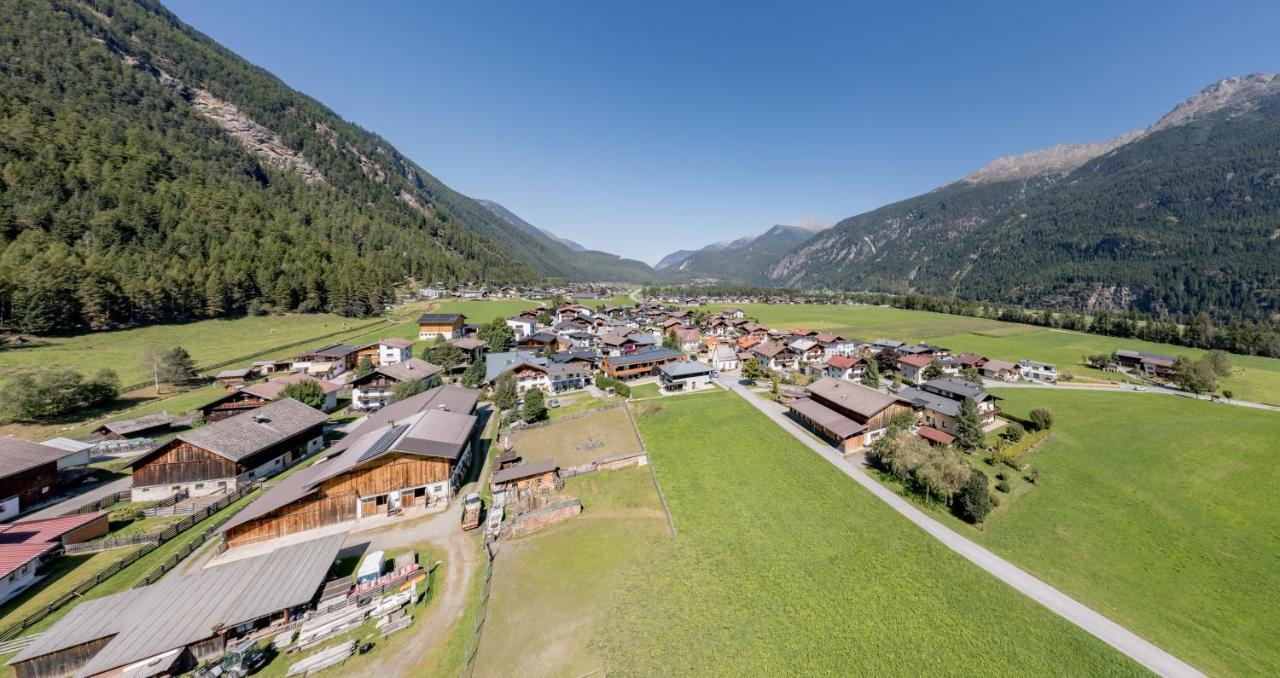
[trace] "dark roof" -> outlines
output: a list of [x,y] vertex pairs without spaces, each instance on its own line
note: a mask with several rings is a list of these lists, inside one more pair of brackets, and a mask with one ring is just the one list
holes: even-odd
[[305,381],[314,381],[318,383],[325,394],[340,390],[341,385],[325,380],[317,379],[302,373],[294,373],[281,378],[244,386],[239,391],[251,394],[267,400],[276,400],[288,386]]
[[711,373],[714,368],[697,361],[676,361],[662,366],[658,369],[670,378],[681,378]]
[[929,441],[944,444],[948,444],[956,440],[955,436],[940,430],[926,426],[922,426],[917,429],[917,434],[921,437]]
[[411,358],[404,361],[388,365],[384,365],[361,377],[352,381],[353,385],[363,384],[368,382],[380,374],[398,382],[405,382],[413,380],[424,381],[439,373],[442,368],[430,362],[417,358]]
[[285,398],[244,413],[236,415],[178,435],[177,439],[235,461],[245,458],[324,423],[329,418],[322,412],[291,398]]
[[127,435],[156,428],[169,427],[176,421],[177,417],[164,412],[106,423],[99,427],[99,430],[105,430],[118,435]]
[[428,313],[421,315],[418,319],[418,324],[440,324],[453,323],[460,319],[465,320],[465,315],[453,313]]
[[683,357],[684,353],[667,348],[657,347],[621,356],[611,356],[605,359],[612,366],[616,367],[645,362],[665,360],[677,360]]
[[980,402],[996,398],[980,386],[964,379],[952,378],[942,378],[928,381],[922,386],[923,390],[938,392],[960,400],[967,398]]
[[899,397],[913,404],[914,406],[931,410],[952,417],[957,417],[961,401],[926,391],[916,387],[907,387],[898,392]]
[[555,471],[558,467],[553,459],[543,459],[535,461],[514,465],[507,468],[498,470],[493,473],[492,480],[494,484],[506,483]]
[[207,639],[225,629],[312,602],[345,540],[346,534],[337,534],[276,549],[270,553],[209,567],[186,576],[165,578],[154,584],[81,603],[8,662],[13,664],[60,651],[98,639],[111,639],[74,674],[78,676],[96,675]]
[[302,356],[308,356],[313,355],[331,358],[343,358],[348,355],[359,350],[362,348],[341,343],[336,343],[317,348],[300,354]]
[[808,398],[801,398],[790,402],[790,408],[797,413],[829,430],[833,434],[843,440],[853,436],[864,430],[865,426],[819,403]]
[[57,460],[74,453],[55,447],[41,444],[12,436],[0,437],[0,477],[8,477]]

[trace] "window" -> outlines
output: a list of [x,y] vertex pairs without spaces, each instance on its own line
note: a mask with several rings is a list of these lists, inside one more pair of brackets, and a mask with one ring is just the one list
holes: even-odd
[[200,490],[198,489],[203,489],[204,485],[203,483],[196,483],[194,486],[195,489]]
[[387,495],[381,495],[376,497],[375,498],[375,505],[380,506],[387,504]]
[[41,493],[43,494],[47,494],[49,492],[50,488],[49,486],[46,486],[41,489]]

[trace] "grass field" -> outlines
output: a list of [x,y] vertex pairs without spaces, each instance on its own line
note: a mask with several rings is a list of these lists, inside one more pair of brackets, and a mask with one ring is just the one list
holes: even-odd
[[631,387],[631,397],[637,399],[652,398],[659,397],[661,394],[659,385],[655,382],[650,382],[637,385]]
[[650,401],[639,405],[640,426],[679,532],[669,548],[653,553],[625,579],[593,644],[614,673],[681,675],[903,675],[980,673],[984,675],[1138,675],[1142,669],[1105,645],[967,563],[913,527],[735,395],[721,392]]
[[594,413],[571,420],[555,422],[531,429],[515,431],[510,435],[514,450],[526,462],[544,459],[554,459],[560,467],[574,467],[599,459],[638,451],[641,447],[625,409],[619,407]]
[[[1013,362],[1025,358],[1056,363],[1061,372],[1092,379],[1112,379],[1116,376],[1079,365],[1083,355],[1108,354],[1121,347],[1148,352],[1199,357],[1204,351],[1185,347],[960,316],[873,306],[748,304],[740,307],[749,315],[772,327],[782,329],[799,328],[837,331],[868,341],[883,337],[907,341],[929,341],[957,351],[970,351]],[[1236,372],[1221,384],[1241,399],[1280,404],[1280,360],[1250,356],[1231,356]]]
[[1003,389],[1004,409],[1024,417],[1035,406],[1050,406],[1056,417],[1052,438],[1029,459],[1042,473],[1039,485],[997,514],[982,533],[955,520],[951,524],[1028,570],[1205,671],[1220,675],[1280,675],[1280,617],[1280,550],[1280,414],[1151,394],[1045,392]]
[[607,614],[611,593],[633,569],[648,562],[653,551],[669,540],[666,523],[647,468],[633,467],[616,471],[603,471],[568,479],[563,492],[583,499],[584,513],[565,522],[525,536],[502,541],[496,560],[489,606],[472,676],[584,676],[604,668],[601,658],[590,648],[590,640]]
[[600,398],[594,397],[584,392],[578,395],[570,397],[566,396],[558,396],[561,403],[560,407],[548,409],[549,417],[554,420],[589,410],[601,408],[610,405],[619,403],[623,401],[622,397],[608,396]]

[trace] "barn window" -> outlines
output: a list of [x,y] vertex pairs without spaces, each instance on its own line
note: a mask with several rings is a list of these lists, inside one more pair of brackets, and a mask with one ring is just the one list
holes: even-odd
[[387,495],[380,495],[375,498],[375,505],[379,506],[387,504]]

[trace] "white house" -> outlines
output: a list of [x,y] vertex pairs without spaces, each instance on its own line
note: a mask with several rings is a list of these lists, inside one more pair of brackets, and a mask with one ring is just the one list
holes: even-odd
[[712,366],[696,361],[681,361],[672,362],[662,365],[659,369],[659,377],[662,390],[668,392],[684,392],[698,390],[709,387],[711,383]]
[[1057,381],[1058,375],[1055,364],[1050,363],[1021,359],[1018,364],[1019,373],[1025,379],[1053,383]]
[[397,364],[409,360],[412,356],[412,350],[413,342],[407,339],[393,338],[386,338],[378,341],[378,365],[383,366]]
[[537,323],[535,319],[517,316],[505,319],[505,323],[513,329],[514,336],[517,341],[525,337],[530,336],[537,331]]
[[717,345],[712,358],[712,365],[718,371],[724,372],[736,370],[741,366],[739,359],[731,344],[725,343]]

